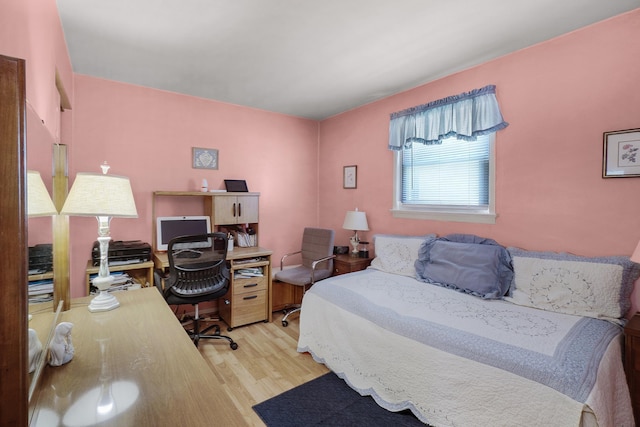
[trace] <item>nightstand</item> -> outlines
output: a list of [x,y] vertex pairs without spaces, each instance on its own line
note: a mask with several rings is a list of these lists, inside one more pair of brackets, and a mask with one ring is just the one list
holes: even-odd
[[334,267],[333,274],[334,276],[358,271],[366,269],[370,264],[373,258],[367,258],[353,257],[349,255],[340,254],[335,256],[337,257],[334,260]]
[[625,344],[625,362],[624,364],[627,381],[629,388],[634,414],[636,420],[640,420],[640,313],[636,313],[629,321],[624,328]]

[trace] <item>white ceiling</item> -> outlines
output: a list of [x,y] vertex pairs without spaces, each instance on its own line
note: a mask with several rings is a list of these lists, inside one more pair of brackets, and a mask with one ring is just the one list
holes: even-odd
[[74,72],[82,74],[313,119],[320,120],[425,83],[638,7],[639,0],[74,0],[56,0]]

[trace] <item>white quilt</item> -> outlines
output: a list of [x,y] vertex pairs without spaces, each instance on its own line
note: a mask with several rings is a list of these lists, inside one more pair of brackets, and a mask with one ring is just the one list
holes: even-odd
[[[524,307],[502,301],[488,301],[448,289],[423,283],[411,278],[369,269],[361,272],[334,277],[318,283],[305,294],[301,313],[298,351],[311,353],[315,360],[325,364],[361,394],[373,396],[380,406],[393,411],[411,409],[421,420],[434,426],[527,426],[538,425],[561,426],[598,425],[601,426],[633,426],[633,415],[621,361],[621,334],[598,341],[604,353],[601,362],[579,346],[589,345],[584,336],[596,333],[591,322],[587,328],[583,318]],[[572,353],[580,353],[575,363],[562,360]],[[545,364],[553,365],[548,371],[540,370]],[[574,363],[576,370],[566,369]]]

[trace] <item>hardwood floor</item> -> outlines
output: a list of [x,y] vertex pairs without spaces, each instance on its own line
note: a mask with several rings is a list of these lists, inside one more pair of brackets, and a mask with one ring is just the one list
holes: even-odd
[[201,340],[198,348],[220,382],[221,389],[229,395],[248,426],[264,426],[264,424],[252,409],[254,405],[320,376],[329,371],[324,365],[315,362],[309,354],[303,354],[296,351],[299,328],[298,316],[292,317],[287,328],[281,325],[282,313],[274,313],[273,323],[259,323],[237,328],[230,332],[226,332],[226,325],[221,321],[222,333],[232,337],[239,347],[234,352],[224,340]]

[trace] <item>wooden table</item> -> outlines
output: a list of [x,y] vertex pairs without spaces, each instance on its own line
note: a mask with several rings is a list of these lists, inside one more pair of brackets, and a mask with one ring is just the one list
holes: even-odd
[[[86,308],[92,297],[71,300],[71,310],[61,313],[58,321],[73,322],[72,339],[76,354],[71,362],[59,367],[46,366],[31,403],[31,425],[71,425],[136,426],[187,425],[191,426],[228,425],[242,425],[244,421],[227,395],[218,387],[219,381],[190,339],[156,288],[152,287],[115,293],[121,305],[117,309],[105,312],[92,313]],[[29,327],[35,327],[39,321],[52,318],[51,307],[47,304],[47,309],[38,314],[32,309],[34,317]],[[231,351],[227,345],[220,345],[220,351]]]

